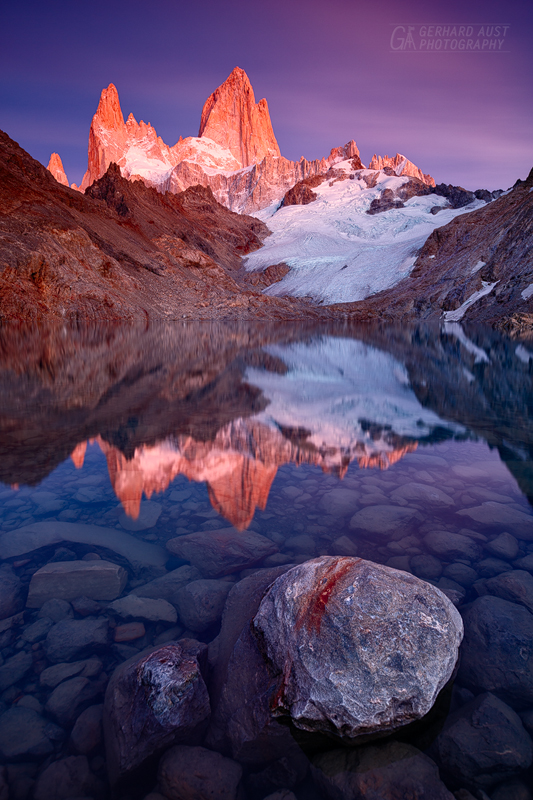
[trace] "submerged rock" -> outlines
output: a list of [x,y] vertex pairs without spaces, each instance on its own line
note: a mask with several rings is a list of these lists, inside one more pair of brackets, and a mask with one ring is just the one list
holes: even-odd
[[216,798],[216,800],[237,800],[237,792],[243,770],[239,764],[215,752],[199,747],[175,746],[164,755],[159,766],[159,783],[166,798],[173,800]]
[[457,781],[463,782],[472,787],[490,788],[505,778],[517,775],[531,765],[533,756],[533,744],[518,715],[507,705],[488,692],[477,697],[448,718],[443,730],[436,739],[433,749],[439,764],[447,774]]
[[533,615],[523,606],[498,597],[486,595],[474,601],[463,613],[465,632],[459,675],[463,683],[474,691],[487,691],[493,693],[512,706],[520,709],[533,703]]
[[360,800],[405,800],[411,798],[418,800],[455,800],[453,796],[440,779],[437,765],[427,756],[409,744],[398,742],[387,743],[346,750],[336,750],[321,754],[314,759],[313,775],[315,782],[328,800],[345,800],[350,797]]
[[120,595],[126,584],[128,575],[125,569],[116,564],[102,560],[96,561],[77,561],[50,563],[35,572],[31,579],[27,602],[28,608],[39,608],[47,601],[53,599],[74,600],[82,595],[94,600],[100,600],[111,601]]
[[4,563],[0,567],[0,621],[14,615],[22,610],[24,606],[23,591],[22,583],[10,566]]
[[224,575],[256,565],[264,558],[278,551],[277,547],[267,537],[248,531],[238,531],[232,528],[194,533],[172,539],[167,542],[167,547],[170,552],[188,561],[206,576],[213,577]]
[[64,736],[63,730],[55,724],[44,718],[33,709],[18,706],[9,709],[0,718],[0,757],[5,761],[30,760],[40,759],[53,753],[55,746]]
[[370,734],[385,734],[423,717],[432,707],[438,694],[453,674],[463,633],[462,618],[441,591],[411,575],[360,559],[323,556],[295,567],[277,579],[265,596],[253,621],[254,634],[275,678],[276,690],[270,700],[271,714],[288,717],[297,728],[355,739]]
[[49,765],[41,774],[37,780],[33,795],[35,800],[70,800],[70,798],[104,798],[105,790],[101,781],[91,772],[87,758],[83,756],[70,756]]
[[77,620],[68,619],[62,620],[54,625],[49,632],[44,643],[44,650],[50,662],[55,663],[74,660],[85,655],[91,655],[96,652],[106,649],[109,643],[109,621],[104,618]]
[[183,640],[156,649],[141,657],[133,657],[118,668],[109,682],[104,701],[104,730],[109,776],[112,784],[138,768],[151,756],[174,744],[185,742],[195,743],[207,723],[210,712],[209,696],[201,671],[207,652],[206,646],[192,640]]

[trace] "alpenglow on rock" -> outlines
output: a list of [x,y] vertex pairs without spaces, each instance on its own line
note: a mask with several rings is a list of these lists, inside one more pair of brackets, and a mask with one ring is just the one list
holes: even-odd
[[453,674],[463,633],[462,618],[447,597],[432,585],[404,572],[357,558],[323,556],[293,568],[278,578],[263,599],[253,623],[259,645],[279,679],[270,703],[271,712],[276,716],[288,716],[297,728],[313,732],[323,732],[353,739],[372,734],[386,734],[424,716],[432,707],[439,693]]

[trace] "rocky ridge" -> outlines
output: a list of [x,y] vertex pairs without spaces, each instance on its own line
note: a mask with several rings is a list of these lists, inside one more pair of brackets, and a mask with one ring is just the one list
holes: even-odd
[[[426,319],[444,318],[445,323],[452,327],[462,321],[476,321],[524,332],[531,329],[533,317],[533,224],[533,169],[525,181],[517,181],[514,187],[487,205],[456,218],[431,233],[418,253],[412,272],[392,288],[376,294],[360,303],[331,307],[365,318],[396,318],[405,315]],[[463,201],[456,191],[457,203]]]
[[[132,182],[121,177],[118,167],[111,164],[102,178],[84,195],[58,183],[48,170],[33,159],[4,133],[0,135],[0,319],[80,318],[95,319],[182,318],[190,313],[196,316],[244,315],[275,311],[294,319],[296,306],[289,301],[273,301],[253,291],[242,291],[231,275],[239,271],[241,255],[259,246],[268,229],[258,220],[233,213],[216,202],[210,189],[196,186],[179,195],[161,194],[139,182]],[[111,102],[111,118],[117,121],[118,110]]]
[[[102,91],[99,104],[91,124],[88,149],[88,167],[80,187],[82,192],[105,173],[110,163],[117,162],[123,176],[131,180],[139,179],[160,191],[180,192],[193,185],[209,186],[219,202],[238,213],[249,213],[278,202],[289,189],[301,180],[326,173],[335,163],[352,157],[360,161],[358,148],[353,140],[342,147],[333,148],[327,158],[308,161],[303,157],[297,162],[282,157],[274,134],[266,100],[255,101],[253,90],[245,71],[237,66],[223,84],[211,94],[203,106],[198,137],[179,138],[175,145],[167,146],[149,123],[137,122],[132,114],[124,121],[117,90],[113,83]],[[385,166],[394,168],[395,174],[414,176],[431,186],[435,182],[402,155],[392,159],[385,158]]]

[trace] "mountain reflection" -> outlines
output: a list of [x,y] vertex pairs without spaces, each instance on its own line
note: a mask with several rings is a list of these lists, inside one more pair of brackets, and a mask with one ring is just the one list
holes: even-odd
[[0,481],[11,484],[37,484],[70,454],[76,468],[82,468],[88,441],[96,440],[106,457],[111,485],[129,517],[138,517],[142,497],[165,491],[177,476],[206,483],[212,507],[240,530],[249,525],[257,508],[264,510],[277,469],[286,464],[309,464],[342,478],[353,461],[363,468],[385,469],[421,444],[449,437],[481,436],[498,449],[528,495],[532,496],[530,461],[533,448],[533,432],[530,419],[531,389],[530,361],[516,356],[517,344],[492,331],[473,332],[475,343],[465,335],[443,329],[376,327],[311,329],[307,326],[204,325],[154,326],[147,329],[93,327],[30,329],[3,328],[0,332]]

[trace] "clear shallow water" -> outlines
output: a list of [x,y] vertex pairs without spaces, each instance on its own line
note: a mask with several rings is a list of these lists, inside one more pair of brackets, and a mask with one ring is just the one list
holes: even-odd
[[[532,473],[531,376],[527,349],[492,332],[388,329],[328,330],[206,325],[174,328],[19,332],[4,331],[2,342],[2,400],[0,422],[0,557],[22,584],[17,596],[3,605],[7,622],[1,623],[0,740],[11,797],[42,797],[50,764],[81,755],[100,784],[64,788],[56,797],[107,796],[106,755],[97,724],[80,715],[102,703],[107,681],[116,666],[150,646],[185,637],[210,643],[220,630],[221,603],[201,622],[181,607],[175,615],[150,620],[107,610],[107,601],[94,606],[75,598],[65,612],[74,618],[110,620],[110,642],[66,658],[66,664],[93,657],[99,661],[83,688],[87,696],[69,698],[73,713],[59,712],[50,699],[54,689],[39,677],[51,664],[46,642],[53,619],[38,605],[24,606],[26,591],[34,573],[48,563],[101,559],[122,566],[128,574],[122,597],[188,562],[168,553],[166,541],[200,531],[227,529],[267,537],[274,552],[216,578],[232,586],[257,569],[297,563],[325,554],[357,556],[410,572],[441,587],[464,615],[479,596],[498,597],[532,615],[533,602],[527,578],[533,571],[533,517],[529,500]],[[483,745],[489,754],[473,778],[466,765],[481,745],[471,729],[459,741],[465,759],[445,760],[431,749],[438,731],[410,741],[438,762],[449,790],[467,789],[496,799],[529,797],[533,696],[533,652],[526,650],[519,692],[502,686],[493,690],[510,710],[511,722],[488,722],[500,737]],[[310,772],[268,783],[254,778],[264,767],[246,765],[242,785],[245,796],[260,800],[278,789],[292,790],[298,799],[334,796]],[[8,745],[25,731],[17,707],[30,709],[47,723],[58,725],[45,753]],[[488,689],[481,653],[476,682],[459,670],[449,702],[455,714]],[[510,630],[510,638],[494,640],[500,672],[514,672],[519,637]],[[144,797],[156,781],[150,772],[145,788],[119,790],[118,797]],[[421,797],[437,796],[429,778],[421,778]],[[519,585],[499,584],[495,577],[518,574]],[[61,580],[48,586],[48,599],[62,595]],[[93,737],[87,745],[79,731],[85,725]],[[343,783],[336,796],[352,796]]]

